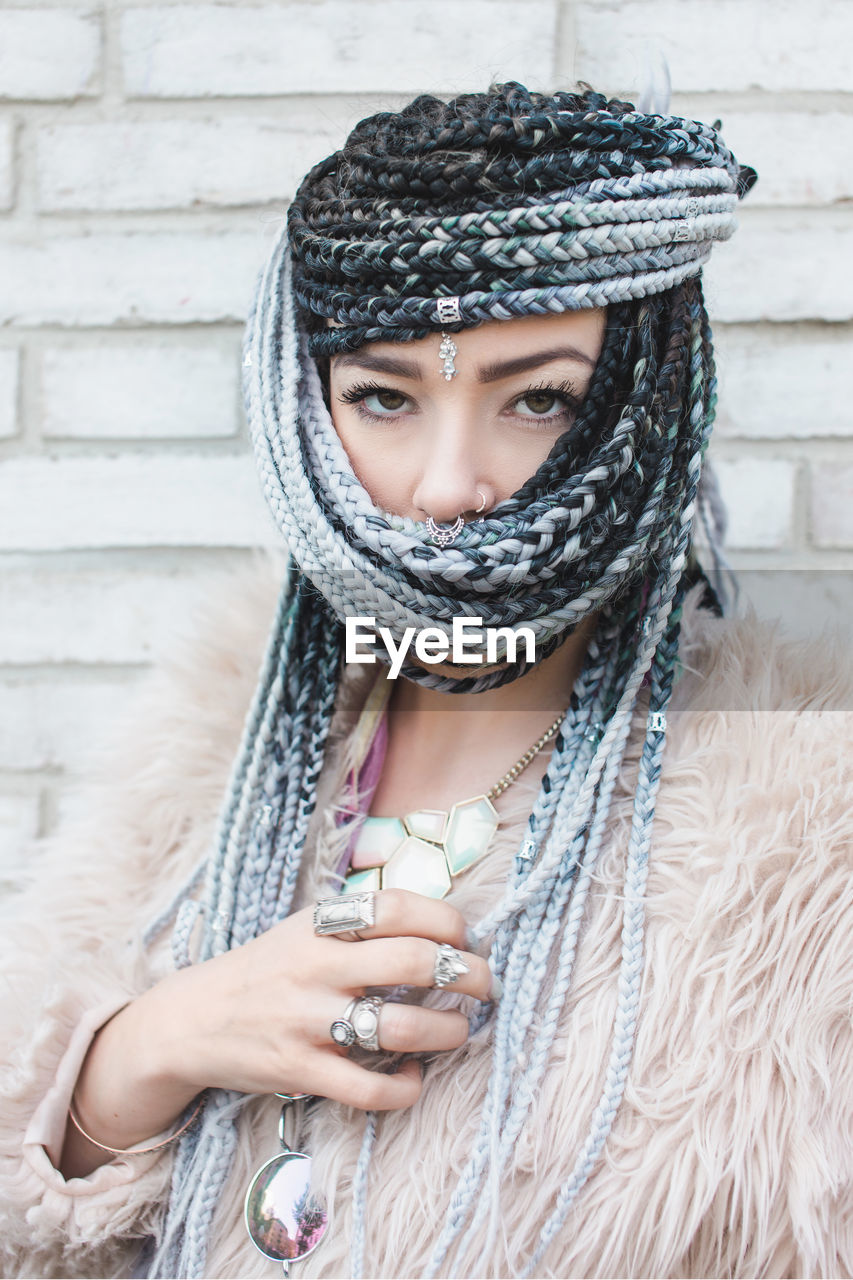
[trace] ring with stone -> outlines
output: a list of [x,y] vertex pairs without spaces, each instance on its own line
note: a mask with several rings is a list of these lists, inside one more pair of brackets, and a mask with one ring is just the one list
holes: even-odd
[[374,892],[352,894],[344,894],[318,901],[314,906],[313,925],[315,934],[319,936],[332,935],[343,937],[348,934],[355,936],[357,929],[371,926],[375,923]]
[[443,987],[454,983],[462,976],[470,971],[470,967],[463,959],[460,952],[448,944],[439,944],[434,964],[433,981],[434,987]]
[[354,1030],[354,1041],[360,1048],[375,1052],[380,1051],[378,1033],[380,1013],[384,1000],[378,996],[364,996],[353,1001],[346,1010],[345,1017]]
[[356,1032],[350,1016],[358,1001],[354,999],[349,1002],[342,1017],[334,1020],[330,1026],[330,1037],[335,1044],[343,1048],[349,1048],[356,1040]]

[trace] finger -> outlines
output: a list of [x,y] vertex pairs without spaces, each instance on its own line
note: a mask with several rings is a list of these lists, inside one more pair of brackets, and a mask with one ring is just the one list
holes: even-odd
[[371,1071],[338,1054],[323,1052],[313,1060],[311,1074],[311,1090],[316,1095],[333,1099],[362,1110],[376,1110],[381,1111],[401,1109],[413,1105],[421,1094],[422,1078],[418,1061],[412,1060],[402,1063],[393,1073],[384,1071]]
[[374,924],[370,926],[360,926],[357,931],[361,940],[397,936],[413,936],[447,943],[460,948],[465,946],[466,926],[464,918],[458,910],[446,902],[404,889],[386,889],[373,892]]
[[461,1047],[468,1040],[469,1030],[468,1020],[457,1010],[447,1010],[441,1011],[403,1003],[388,1001],[383,1004],[379,1017],[378,1038],[382,1050],[405,1053],[449,1050]]
[[[329,947],[324,951],[325,969],[330,986],[339,987],[343,979],[344,989],[355,993],[364,987],[407,985],[430,988],[434,987],[438,944],[420,937],[388,937],[353,943],[337,942],[335,948]],[[453,982],[446,984],[448,989],[484,1000],[492,999],[493,978],[486,960],[470,952],[456,950],[456,957],[468,969]]]

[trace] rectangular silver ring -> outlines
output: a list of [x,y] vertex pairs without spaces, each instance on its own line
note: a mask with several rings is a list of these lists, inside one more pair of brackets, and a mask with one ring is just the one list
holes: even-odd
[[374,923],[374,896],[371,892],[362,894],[345,894],[316,902],[313,915],[314,931],[316,935],[329,935],[349,932],[360,928],[371,927]]

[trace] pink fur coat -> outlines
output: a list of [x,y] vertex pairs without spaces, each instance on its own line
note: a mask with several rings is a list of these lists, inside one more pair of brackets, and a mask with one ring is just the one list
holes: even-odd
[[[849,778],[853,673],[838,644],[789,645],[758,620],[720,621],[692,605],[686,609],[681,676],[670,712],[649,879],[645,970],[636,1046],[626,1094],[598,1166],[538,1271],[551,1277],[849,1277],[853,1270],[853,810]],[[172,1150],[110,1161],[87,1178],[65,1182],[56,1169],[70,1093],[93,1032],[118,1008],[170,969],[168,931],[145,953],[138,930],[165,904],[208,847],[254,685],[282,565],[260,557],[254,570],[224,580],[202,623],[150,680],[78,793],[75,818],[37,851],[32,884],[7,909],[3,930],[3,1056],[0,1131],[0,1268],[5,1276],[127,1276],[168,1195]],[[609,1046],[621,928],[619,893],[640,737],[635,728],[615,796],[607,843],[587,906],[576,972],[548,1068],[501,1193],[501,1218],[447,1264],[455,1276],[511,1277],[529,1255],[591,1122]],[[488,1025],[462,1049],[438,1057],[415,1108],[381,1116],[370,1176],[365,1267],[367,1276],[416,1277],[424,1272],[453,1188],[470,1149],[491,1059]],[[295,1274],[338,1278],[348,1274],[352,1179],[363,1132],[364,1114],[337,1104],[321,1103],[306,1134],[317,1180],[333,1212],[328,1238]],[[237,1156],[214,1222],[208,1261],[210,1277],[271,1277],[281,1272],[247,1241],[241,1203],[252,1172],[276,1150],[277,1100],[257,1097],[243,1111]],[[330,816],[350,730],[366,687],[363,668],[343,686],[297,905],[321,894],[339,850]],[[494,904],[532,801],[535,786],[522,780],[507,795],[512,801],[491,855],[459,880],[452,899],[472,921]]]

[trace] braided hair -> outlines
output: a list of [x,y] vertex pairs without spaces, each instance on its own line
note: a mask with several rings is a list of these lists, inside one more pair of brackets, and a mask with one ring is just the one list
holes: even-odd
[[[644,113],[594,92],[538,94],[512,82],[447,102],[424,95],[398,113],[380,113],[359,123],[340,150],[311,169],[301,184],[256,289],[244,341],[246,407],[265,493],[292,555],[213,846],[204,868],[202,961],[257,936],[291,911],[342,667],[344,617],[369,613],[400,638],[407,625],[449,627],[457,614],[483,618],[484,626],[532,626],[539,660],[555,650],[589,614],[597,615],[594,633],[502,899],[472,930],[505,987],[494,1017],[492,1068],[474,1145],[450,1202],[429,1270],[478,1273],[474,1241],[484,1214],[497,1215],[504,1172],[547,1064],[561,1006],[571,983],[581,917],[604,838],[613,791],[635,713],[646,717],[625,867],[623,944],[612,1045],[599,1104],[523,1274],[531,1274],[593,1170],[620,1103],[631,1055],[643,965],[643,897],[684,593],[698,570],[691,552],[703,459],[714,415],[715,387],[711,334],[699,277],[712,243],[732,234],[734,205],[754,181],[707,124]],[[373,341],[402,342],[495,319],[607,305],[605,342],[578,418],[519,490],[443,549],[429,543],[423,524],[377,509],[355,475],[331,423],[321,375],[329,357]],[[203,1276],[211,1219],[233,1159],[241,1095],[212,1089],[199,1124],[180,1139],[163,1231],[149,1275]],[[448,692],[479,691],[525,674],[524,662],[456,680],[410,664],[403,675]],[[368,1169],[377,1120],[369,1115],[354,1184],[353,1276],[362,1273]],[[457,299],[458,321],[442,320],[437,302]],[[168,911],[151,924],[149,939],[170,922]],[[175,938],[187,932],[179,898]]]

